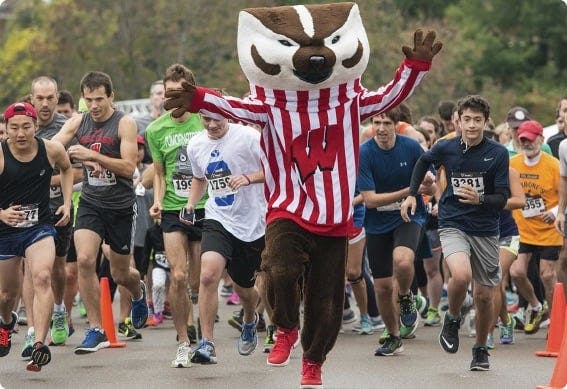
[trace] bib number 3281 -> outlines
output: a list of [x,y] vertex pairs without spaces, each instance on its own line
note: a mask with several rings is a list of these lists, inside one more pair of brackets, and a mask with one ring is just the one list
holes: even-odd
[[467,185],[471,186],[475,189],[478,194],[484,194],[485,189],[483,177],[481,173],[472,172],[468,173],[463,173],[453,172],[451,178],[451,184],[453,189],[453,193],[458,193],[463,185]]

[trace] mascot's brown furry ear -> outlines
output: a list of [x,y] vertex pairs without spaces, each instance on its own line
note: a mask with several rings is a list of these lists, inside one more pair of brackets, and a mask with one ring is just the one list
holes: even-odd
[[366,68],[369,56],[369,48],[367,36],[360,17],[358,6],[354,3],[337,3],[335,4],[286,6],[280,7],[247,9],[240,12],[237,43],[239,60],[242,68],[250,83],[272,89],[289,90],[315,90],[341,84],[360,77]]

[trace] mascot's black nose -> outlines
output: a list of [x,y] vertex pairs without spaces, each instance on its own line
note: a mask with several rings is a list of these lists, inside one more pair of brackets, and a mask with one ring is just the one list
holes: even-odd
[[325,64],[325,57],[321,56],[311,56],[309,59],[311,65],[316,66],[321,66]]

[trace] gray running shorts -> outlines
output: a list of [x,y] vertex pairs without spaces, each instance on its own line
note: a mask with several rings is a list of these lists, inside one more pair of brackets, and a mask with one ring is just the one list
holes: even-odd
[[473,279],[482,285],[491,286],[499,285],[502,276],[499,261],[499,236],[489,236],[485,237],[471,236],[455,228],[444,228],[439,231],[443,254],[446,259],[452,254],[459,252],[463,252],[469,256],[472,270]]

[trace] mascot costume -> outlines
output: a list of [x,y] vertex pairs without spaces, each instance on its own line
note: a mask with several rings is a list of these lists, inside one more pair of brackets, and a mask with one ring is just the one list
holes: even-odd
[[303,353],[302,388],[322,387],[321,367],[337,338],[342,318],[348,229],[352,219],[352,204],[357,176],[360,122],[394,107],[410,95],[429,70],[432,58],[441,50],[441,43],[435,43],[435,32],[429,32],[425,37],[419,29],[414,35],[414,47],[402,47],[405,57],[390,83],[376,90],[367,90],[361,84],[360,79],[368,63],[370,50],[358,7],[355,3],[332,4],[244,9],[240,12],[237,43],[240,65],[250,84],[250,95],[245,99],[223,96],[214,90],[185,83],[183,91],[166,92],[166,109],[174,109],[173,116],[181,116],[186,110],[215,118],[225,117],[238,122],[252,123],[261,126],[267,212],[266,246],[262,256],[262,269],[266,272],[267,302],[273,311],[272,322],[278,327],[276,342],[268,357],[268,365],[287,366],[293,348],[298,344],[299,308],[302,296],[304,304],[304,318],[301,335]]

